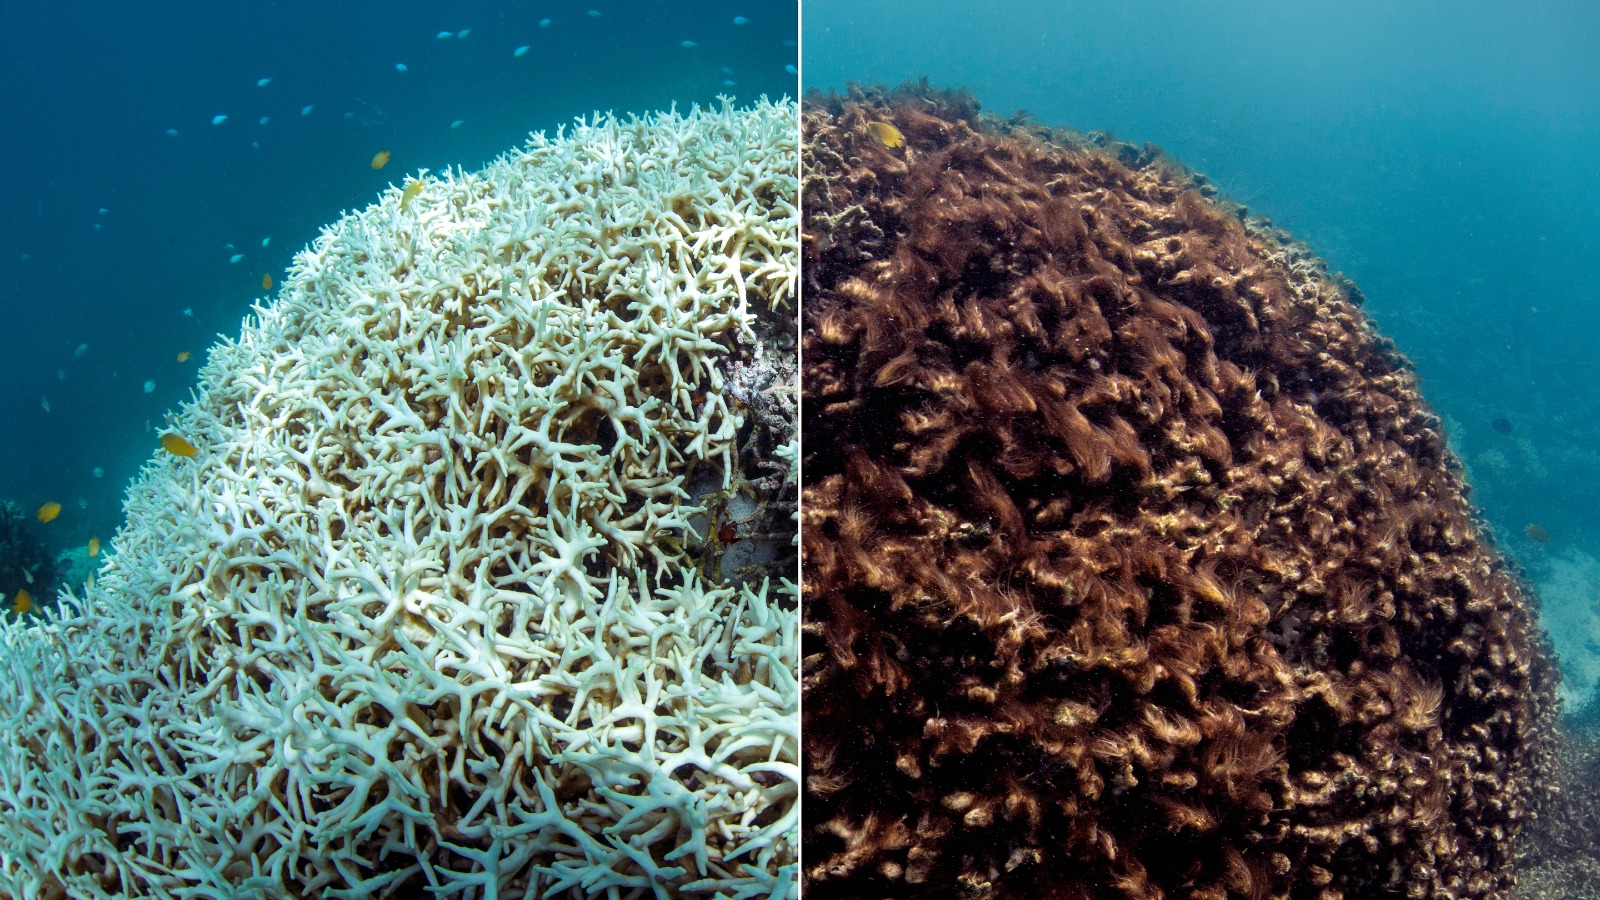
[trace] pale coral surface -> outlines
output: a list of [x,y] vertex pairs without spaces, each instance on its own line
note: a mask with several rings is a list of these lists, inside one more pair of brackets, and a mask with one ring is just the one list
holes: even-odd
[[[160,452],[129,489],[126,524],[93,585],[46,616],[0,628],[0,894],[15,897],[331,897],[782,896],[793,891],[798,790],[796,598],[791,575],[777,566],[736,580],[707,562],[713,512],[794,458],[794,433],[760,435],[723,378],[756,352],[769,319],[793,321],[798,249],[795,106],[762,102],[759,106],[588,122],[501,158],[480,172],[432,174],[335,224],[299,257],[280,294],[210,353],[193,400],[168,425],[199,448],[192,460]],[[748,446],[763,442],[778,459],[753,467]]]

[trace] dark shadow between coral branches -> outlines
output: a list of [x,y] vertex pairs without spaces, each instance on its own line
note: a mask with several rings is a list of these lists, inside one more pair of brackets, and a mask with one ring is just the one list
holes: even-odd
[[1461,475],[1405,361],[1373,329],[1353,296],[1304,246],[1203,191],[1204,183],[1156,150],[982,117],[972,97],[921,86],[809,97],[804,113],[803,560],[805,616],[806,888],[808,898],[1506,897],[1514,878],[1514,839],[1543,795],[1531,775],[1552,756],[1553,677],[1520,584],[1473,515]]

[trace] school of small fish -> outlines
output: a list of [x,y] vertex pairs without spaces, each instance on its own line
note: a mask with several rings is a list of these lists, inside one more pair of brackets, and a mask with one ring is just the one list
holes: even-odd
[[[167,431],[159,436],[160,447],[175,456],[193,459],[199,450],[181,435]],[[400,193],[399,208],[404,211],[426,188],[425,169],[404,180]],[[904,141],[897,131],[882,122],[868,125],[868,132],[886,147],[897,148]],[[218,112],[209,119],[213,127],[238,128],[238,120],[249,121],[248,116],[236,116],[231,112]],[[40,506],[37,519],[43,523],[53,521],[62,511],[62,505],[53,501]],[[459,41],[468,38],[473,29],[466,27],[453,30],[438,31],[435,36],[438,41]],[[391,161],[392,150],[379,148],[369,160],[370,169],[381,170]],[[20,614],[33,609],[33,601],[25,590],[11,600],[14,610]],[[253,80],[256,88],[278,92],[274,76],[264,75]],[[225,245],[230,265],[242,263],[247,255],[230,244]],[[512,55],[517,58],[526,57],[536,49],[534,44],[521,44],[513,48]],[[271,291],[275,281],[270,273],[263,273],[259,282],[262,290]],[[733,69],[722,67],[724,88],[735,86]],[[90,348],[87,342],[78,344],[72,353],[73,360],[85,357]],[[98,537],[90,537],[87,544],[90,557],[98,556],[100,547]],[[298,108],[300,118],[311,117],[317,105],[308,103]],[[553,18],[542,18],[536,23],[540,29],[549,29],[558,24]],[[731,17],[733,26],[746,26],[751,20],[742,14]],[[696,40],[685,38],[678,42],[683,49],[694,49],[700,46]],[[156,386],[155,378],[142,381],[143,393],[153,393]],[[189,350],[175,352],[177,363],[187,363],[192,356]],[[268,127],[274,117],[263,114],[256,118],[258,127]],[[40,408],[47,413],[53,411],[49,397],[40,396]],[[410,71],[406,62],[396,62],[393,69],[401,74]],[[175,140],[183,135],[177,128],[167,128],[164,133]],[[66,382],[68,374],[65,367],[57,367],[57,379]],[[593,20],[604,15],[599,9],[588,9],[586,15]],[[108,207],[98,207],[95,216],[106,217],[112,212]],[[455,119],[447,124],[450,129],[460,129],[465,120]],[[96,466],[92,471],[93,477],[104,478],[104,468]],[[194,308],[186,307],[181,310],[182,317],[194,317]],[[271,240],[270,236],[260,239],[261,248],[267,248]],[[797,74],[795,65],[785,65],[785,72]],[[97,220],[92,227],[100,232],[103,223]]]

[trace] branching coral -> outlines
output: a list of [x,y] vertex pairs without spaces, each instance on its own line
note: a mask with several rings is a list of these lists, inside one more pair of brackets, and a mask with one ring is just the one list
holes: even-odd
[[[798,255],[796,107],[765,102],[753,108],[586,123],[471,173],[449,173],[342,220],[299,257],[280,297],[210,354],[195,400],[171,423],[200,453],[152,460],[129,492],[128,523],[95,586],[38,625],[1,632],[0,893],[15,897],[773,897],[794,891],[798,800],[797,628],[791,552],[733,583],[696,565],[706,485],[765,478],[772,454],[794,444],[794,410],[749,421],[724,387],[734,364],[793,325]],[[788,522],[794,499],[769,478],[754,499]]]
[[[1181,168],[1154,153],[980,121],[971,100],[920,89],[816,100],[804,111],[803,550],[808,894],[817,897],[1505,897],[1513,878],[1511,844],[1535,797],[1531,770],[1549,752],[1551,671],[1534,638],[1522,591],[1472,517],[1461,478],[1407,365],[1372,329],[1349,294],[1304,249],[1204,198]],[[904,147],[877,138],[877,121],[905,135]]]

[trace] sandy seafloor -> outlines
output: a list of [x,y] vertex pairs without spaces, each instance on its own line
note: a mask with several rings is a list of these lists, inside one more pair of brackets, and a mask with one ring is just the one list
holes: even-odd
[[[275,2],[135,4],[70,0],[60,4],[10,3],[0,10],[0,203],[0,341],[7,371],[0,397],[0,497],[31,513],[46,501],[63,505],[59,518],[38,530],[55,550],[81,548],[92,535],[109,546],[128,481],[153,452],[166,414],[187,399],[206,350],[220,335],[235,336],[252,302],[264,299],[263,275],[279,283],[295,254],[344,211],[361,209],[420,169],[477,168],[528,138],[601,110],[626,114],[710,104],[725,94],[742,103],[797,94],[797,8],[794,0],[516,2],[372,3]],[[370,167],[376,153],[391,154],[381,171]]]
[[1600,670],[1600,305],[1591,267],[1600,255],[1600,26],[1600,9],[1577,1],[1524,6],[1507,2],[1205,3],[1146,0],[1120,4],[995,2],[805,0],[803,23],[805,88],[841,89],[850,82],[893,84],[927,76],[937,86],[969,88],[989,111],[1004,117],[1025,109],[1039,124],[1110,132],[1123,141],[1154,143],[1215,181],[1225,194],[1286,228],[1362,287],[1370,315],[1413,361],[1474,486],[1473,499],[1536,587],[1567,678],[1563,690],[1570,710],[1591,699]]

